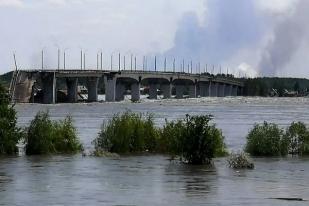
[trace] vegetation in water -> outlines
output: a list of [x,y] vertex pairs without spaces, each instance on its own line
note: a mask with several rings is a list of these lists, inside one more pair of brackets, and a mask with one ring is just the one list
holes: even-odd
[[287,129],[285,133],[285,138],[288,140],[289,144],[289,149],[288,147],[289,154],[296,155],[309,155],[309,131],[305,124],[302,122],[293,122]]
[[76,153],[82,151],[82,146],[77,137],[76,130],[73,124],[72,118],[70,116],[66,117],[63,121],[52,121],[49,116],[48,112],[38,112],[34,119],[31,121],[30,126],[26,128],[24,134],[26,155],[31,155],[54,154],[62,153],[60,154],[69,153]]
[[101,130],[98,136],[94,141],[95,151],[105,151],[113,153],[130,153],[145,152],[147,151],[152,152],[156,151],[159,135],[159,131],[154,125],[153,119],[152,115],[143,115],[128,111],[122,114],[118,114],[114,115],[112,119],[107,122],[103,123]]
[[16,112],[12,105],[10,105],[10,99],[6,89],[0,84],[0,155],[9,155],[16,154],[18,153],[18,149],[17,145],[22,136],[21,130],[17,127],[17,121]]
[[236,153],[232,152],[229,157],[227,161],[230,168],[237,169],[254,169],[254,164],[253,162],[247,153],[243,152]]
[[284,131],[278,127],[278,125],[271,123],[265,122],[262,124],[256,124],[252,130],[249,133],[247,137],[247,143],[245,149],[246,152],[254,156],[278,156],[282,155],[283,156],[288,154],[288,141],[286,137],[285,139],[284,132]]
[[161,135],[161,145],[165,145],[164,151],[173,155],[181,157],[182,159],[190,164],[210,164],[212,159],[212,158],[225,155],[227,154],[226,148],[221,130],[217,129],[214,124],[209,124],[212,119],[211,115],[194,116],[186,115],[186,118],[183,120],[179,120],[175,122],[166,122],[166,124],[162,130]]

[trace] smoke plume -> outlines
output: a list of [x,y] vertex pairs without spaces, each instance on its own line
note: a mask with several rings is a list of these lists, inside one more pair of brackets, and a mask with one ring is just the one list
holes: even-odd
[[[309,12],[308,13],[309,5],[309,1],[304,0],[300,0],[292,13],[292,14],[286,16],[279,22],[275,25],[274,29],[273,36],[262,53],[261,61],[260,62],[258,68],[260,68],[260,73],[265,76],[274,76],[286,67],[293,57],[303,42],[307,40]],[[292,69],[298,69],[296,68],[289,68]]]

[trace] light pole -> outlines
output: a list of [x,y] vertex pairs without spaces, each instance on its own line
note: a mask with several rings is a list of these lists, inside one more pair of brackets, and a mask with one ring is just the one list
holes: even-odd
[[44,47],[41,52],[41,68],[43,71],[44,67]]
[[58,47],[58,59],[57,57],[58,63],[58,70],[60,70],[60,49]]
[[65,48],[64,50],[63,57],[63,62],[64,60],[63,64],[64,62],[63,66],[64,70],[66,69],[66,50],[69,48]]
[[80,55],[80,64],[81,62],[80,67],[81,71],[83,68],[83,51],[81,48]]
[[121,55],[119,51],[118,58],[118,69],[120,72],[121,68],[121,64],[120,66],[121,62]]
[[157,69],[157,57],[155,55],[155,62],[153,63],[155,63],[154,67],[156,68],[154,68],[156,73]]

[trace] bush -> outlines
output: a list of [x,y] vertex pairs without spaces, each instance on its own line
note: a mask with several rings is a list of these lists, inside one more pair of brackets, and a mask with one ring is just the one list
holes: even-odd
[[254,169],[254,164],[250,158],[247,153],[242,152],[238,153],[234,153],[232,152],[229,157],[227,161],[228,161],[229,167],[230,167],[234,169]]
[[309,131],[305,124],[302,122],[293,122],[287,129],[285,135],[286,138],[289,142],[289,153],[293,155],[308,155],[309,153]]
[[73,125],[71,116],[66,117],[64,121],[51,121],[48,112],[38,112],[34,119],[31,122],[29,127],[25,131],[25,144],[26,154],[29,155],[53,154],[60,153],[74,153],[78,152],[82,150],[82,146],[79,141],[76,134],[76,130]]
[[165,142],[163,143],[166,144],[166,151],[174,155],[178,155],[190,164],[210,164],[212,159],[213,158],[227,154],[226,149],[224,142],[224,138],[221,131],[214,126],[216,125],[209,125],[212,118],[210,115],[200,116],[194,116],[186,115],[186,118],[183,120],[179,120],[176,122],[167,122],[161,133],[161,142]]
[[10,101],[9,96],[5,88],[0,84],[0,155],[6,154],[7,155],[17,154],[18,153],[18,149],[17,145],[22,136],[21,134],[21,130],[17,127],[17,121],[16,112],[12,105],[10,105]]
[[136,114],[128,111],[122,114],[117,114],[110,120],[102,125],[101,131],[98,136],[94,141],[95,150],[98,151],[102,150],[113,153],[120,153],[141,152],[145,152],[147,151],[152,152],[156,151],[159,134],[158,129],[155,128],[152,115],[148,115]]
[[247,137],[247,143],[245,149],[245,151],[254,156],[274,156],[287,155],[288,153],[288,141],[284,136],[283,130],[279,128],[276,124],[264,122],[262,125],[256,124],[252,130],[249,133]]

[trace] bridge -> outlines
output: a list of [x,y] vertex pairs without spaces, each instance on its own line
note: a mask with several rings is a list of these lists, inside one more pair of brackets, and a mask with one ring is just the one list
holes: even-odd
[[[208,73],[196,74],[180,72],[144,71],[121,70],[117,71],[97,70],[20,70],[14,71],[10,88],[10,93],[13,101],[17,103],[22,103],[37,102],[47,104],[52,104],[60,102],[59,91],[62,90],[65,97],[65,102],[73,103],[78,102],[79,94],[78,87],[82,79],[87,92],[87,99],[84,101],[93,102],[98,101],[98,91],[104,91],[106,102],[123,101],[125,94],[131,94],[131,101],[140,101],[141,91],[147,91],[148,99],[157,99],[158,95],[162,95],[164,99],[175,98],[179,99],[187,97],[191,98],[204,97],[214,97],[237,96],[242,95],[243,83],[234,79],[233,77],[225,75],[223,76],[215,76]],[[103,81],[103,86],[99,87],[99,81]],[[41,98],[36,97],[40,94]]]

